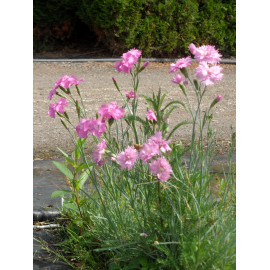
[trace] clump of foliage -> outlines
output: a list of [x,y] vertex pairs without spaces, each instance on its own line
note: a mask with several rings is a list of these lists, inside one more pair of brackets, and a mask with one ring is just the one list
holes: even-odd
[[[216,131],[211,128],[214,106],[223,99],[219,94],[209,105],[206,110],[201,110],[201,102],[209,86],[222,79],[222,68],[217,65],[221,56],[213,46],[205,46],[198,48],[193,44],[188,47],[199,64],[195,71],[196,78],[191,77],[186,69],[191,63],[191,56],[183,58],[171,65],[170,72],[176,72],[173,82],[179,87],[179,99],[166,103],[166,95],[160,90],[149,97],[139,93],[139,75],[148,66],[149,62],[142,63],[141,50],[133,49],[122,55],[122,60],[115,63],[116,70],[130,74],[133,91],[128,93],[121,90],[115,78],[112,80],[123,101],[121,106],[114,102],[101,105],[96,115],[89,120],[79,86],[84,79],[77,79],[74,75],[61,77],[49,94],[50,101],[55,95],[60,97],[58,102],[49,106],[49,114],[52,118],[59,117],[61,122],[72,138],[75,150],[71,156],[60,149],[65,158],[65,163],[54,162],[57,168],[65,175],[70,189],[54,191],[52,197],[60,196],[64,200],[61,212],[66,221],[61,230],[64,238],[58,245],[65,254],[65,260],[75,268],[82,269],[178,269],[184,270],[197,269],[235,269],[235,218],[236,214],[235,183],[235,172],[231,162],[231,156],[235,148],[235,141],[233,136],[228,160],[228,171],[221,175],[213,189],[213,182],[216,177],[211,171],[215,155]],[[173,144],[168,141],[175,131],[188,123],[192,127],[191,141],[188,149],[184,149],[180,142]],[[174,127],[170,127],[169,117],[180,105],[190,114],[189,121],[177,123]],[[78,117],[78,123],[72,123],[64,107],[74,104]],[[137,114],[140,98],[144,99],[148,105],[145,119]],[[190,91],[194,91],[198,100],[194,105],[190,102]],[[91,156],[87,155],[86,150],[91,143],[96,146]],[[189,163],[183,163],[183,155],[187,150],[189,154]]]
[[[102,43],[109,50],[113,53],[119,54],[130,48],[136,47],[144,50],[145,56],[158,56],[160,57],[182,55],[186,53],[188,44],[192,42],[198,45],[207,44],[211,43],[220,48],[220,51],[225,55],[235,55],[236,39],[236,0],[230,0],[225,2],[220,0],[216,1],[212,0],[207,1],[201,0],[168,0],[164,1],[152,0],[147,1],[137,0],[108,0],[104,1],[94,0],[83,0],[79,2],[67,0],[58,2],[54,0],[50,0],[45,3],[35,0],[34,3],[34,26],[36,27],[35,36],[37,41],[43,36],[50,40],[65,38],[72,34],[74,27],[74,23],[79,20],[87,25],[91,31],[95,33],[97,37],[97,44]],[[64,24],[69,30],[69,34],[61,30]],[[53,27],[60,28],[56,32],[52,31]],[[90,32],[84,34],[90,36]]]

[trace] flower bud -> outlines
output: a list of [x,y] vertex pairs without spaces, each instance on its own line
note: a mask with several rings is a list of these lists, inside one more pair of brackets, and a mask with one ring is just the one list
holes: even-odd
[[159,245],[159,242],[158,241],[154,241],[154,245]]
[[113,126],[112,125],[114,121],[114,118],[110,118],[108,121],[109,126]]
[[143,66],[146,68],[149,64],[149,61],[146,61]]
[[68,128],[65,122],[61,119],[60,120],[64,127],[68,130]]
[[80,91],[78,87],[78,85],[75,85],[78,95],[80,96]]
[[223,99],[222,95],[219,94],[213,101],[211,104],[209,108],[209,111],[220,101]]
[[216,98],[216,99],[218,102],[222,100],[223,98],[223,97],[220,93]]
[[199,88],[198,81],[194,79],[194,81],[193,79],[194,85],[197,91]]
[[182,68],[181,71],[183,75],[187,78],[188,77],[188,73],[186,68]]

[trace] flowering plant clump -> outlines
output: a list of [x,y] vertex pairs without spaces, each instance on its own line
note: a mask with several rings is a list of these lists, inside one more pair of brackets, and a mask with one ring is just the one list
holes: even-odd
[[[49,116],[53,118],[59,117],[62,124],[71,136],[75,147],[74,152],[70,155],[61,150],[65,158],[65,164],[53,162],[66,176],[70,190],[59,190],[53,193],[52,197],[59,196],[63,198],[62,213],[68,220],[63,230],[67,238],[60,244],[71,256],[67,261],[75,261],[85,269],[226,269],[235,266],[235,210],[234,175],[230,164],[231,171],[225,174],[226,179],[221,179],[216,189],[212,188],[211,164],[215,151],[215,131],[211,128],[212,110],[223,98],[219,93],[206,110],[201,111],[201,103],[208,86],[214,84],[223,78],[222,69],[218,64],[222,55],[212,46],[197,47],[191,43],[189,49],[198,64],[194,72],[194,77],[189,76],[189,70],[192,60],[191,55],[180,59],[170,66],[169,73],[175,73],[172,82],[179,87],[179,100],[174,100],[164,104],[166,97],[160,90],[150,97],[139,93],[139,74],[150,65],[148,61],[142,64],[142,52],[134,48],[123,54],[121,61],[115,63],[115,70],[131,75],[132,92],[120,89],[116,79],[112,80],[123,101],[119,103],[112,101],[108,104],[101,104],[95,115],[87,115],[79,87],[84,78],[78,79],[73,75],[61,77],[48,95],[50,101],[54,95],[61,97],[58,101],[49,105]],[[187,149],[182,146],[181,141],[172,144],[170,137],[184,125],[192,125],[191,142]],[[182,106],[190,118],[171,127],[170,114]],[[77,122],[72,123],[64,107],[71,105],[75,106],[78,118]],[[139,98],[143,98],[148,103],[142,115],[138,115]],[[189,97],[190,91],[194,91],[197,98],[196,107],[191,103]],[[182,158],[188,152],[189,162],[184,164]],[[90,183],[90,190],[86,190],[85,183]]]

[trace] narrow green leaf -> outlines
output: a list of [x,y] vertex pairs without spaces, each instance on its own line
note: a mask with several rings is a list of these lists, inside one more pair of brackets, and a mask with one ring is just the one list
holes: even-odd
[[55,161],[53,161],[53,164],[66,176],[70,179],[73,179],[73,175],[71,171],[63,164]]
[[[79,188],[82,189],[83,189],[85,183],[88,178],[88,177],[90,173],[90,172],[88,169],[86,170],[80,175],[79,182]],[[92,167],[91,168],[92,170]]]
[[153,108],[154,106],[153,100],[150,100],[152,99],[147,96],[142,94],[139,95],[139,96],[144,98],[146,101],[150,106],[151,107]]
[[167,110],[165,109],[167,108],[173,104],[179,104],[183,106],[185,110],[186,111],[187,111],[186,107],[184,103],[180,101],[172,101],[168,103],[162,110],[163,111]]
[[180,123],[175,126],[172,130],[167,137],[167,141],[179,127],[186,124],[192,124],[190,122],[184,121]]
[[73,193],[69,190],[58,190],[54,191],[51,195],[51,198],[60,197],[65,198],[63,197],[67,194]]
[[63,205],[63,209],[64,208],[77,212],[79,212],[78,209],[77,205],[76,205],[73,203],[64,203]]
[[173,111],[175,109],[180,107],[178,106],[171,106],[167,112],[166,113],[164,117],[164,120],[166,120],[170,115]]
[[59,148],[57,148],[64,156],[68,162],[72,165],[74,164],[74,160],[73,159],[69,157],[69,155]]

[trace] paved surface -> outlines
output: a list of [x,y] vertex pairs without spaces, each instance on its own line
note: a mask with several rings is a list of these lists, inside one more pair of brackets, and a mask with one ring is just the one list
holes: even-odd
[[[61,156],[57,150],[58,147],[69,153],[74,149],[69,135],[61,124],[58,118],[54,119],[50,118],[47,113],[50,102],[47,98],[49,92],[54,85],[55,81],[65,74],[69,75],[73,74],[80,78],[84,77],[86,81],[81,83],[80,90],[81,90],[89,118],[94,117],[100,105],[114,101],[122,104],[121,96],[114,87],[111,77],[115,77],[119,85],[121,90],[132,90],[131,85],[130,76],[124,73],[118,73],[114,68],[114,64],[109,62],[101,63],[90,62],[86,63],[39,63],[35,62],[33,65],[34,69],[34,80],[33,84],[34,88],[33,103],[34,110],[33,123],[34,159],[56,158]],[[231,134],[230,126],[235,127],[236,103],[236,65],[222,65],[224,76],[223,80],[208,88],[201,108],[206,108],[218,94],[222,94],[224,98],[214,109],[214,117],[213,126],[218,132],[217,137],[220,147],[223,151],[227,150]],[[139,92],[148,95],[158,91],[159,87],[164,91],[169,91],[167,98],[167,102],[183,97],[179,87],[171,82],[173,75],[168,73],[170,63],[150,63],[148,67],[141,73]],[[183,126],[174,135],[173,140],[182,140],[184,143],[190,140],[191,131],[189,126]],[[170,117],[172,126],[181,121],[188,119],[188,114],[182,109],[180,109]],[[77,125],[75,109],[70,106],[67,110],[74,124]],[[138,111],[141,116],[145,115],[146,106],[145,103],[140,103],[141,106]],[[196,99],[194,94],[190,90],[192,103],[196,105]],[[192,64],[191,74],[196,66],[196,64]],[[58,98],[54,97],[52,102],[56,102]]]

